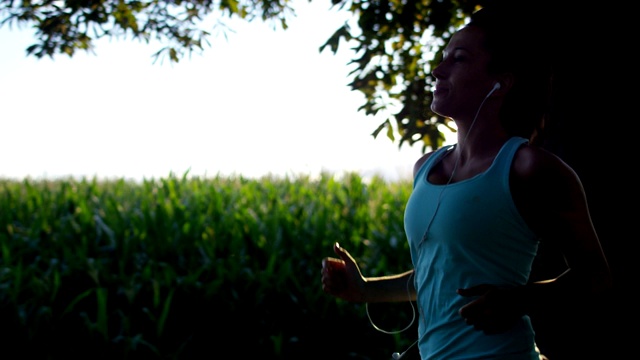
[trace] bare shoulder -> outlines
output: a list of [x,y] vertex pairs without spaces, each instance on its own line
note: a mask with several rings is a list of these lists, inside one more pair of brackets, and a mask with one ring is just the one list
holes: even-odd
[[419,158],[415,163],[413,169],[413,177],[414,179],[422,166],[427,160],[434,152],[435,151],[431,151],[431,152],[426,153]]
[[554,228],[558,228],[566,216],[578,216],[587,220],[587,215],[584,189],[578,176],[572,168],[556,155],[544,149],[524,144],[516,153],[511,167],[510,184],[512,197],[518,209],[529,225],[538,232],[548,234],[552,232]]
[[566,180],[578,180],[576,174],[572,168],[556,155],[540,147],[529,145],[522,145],[515,154],[512,166],[512,176],[516,179],[527,182],[532,180],[537,182],[542,181],[546,183],[549,181],[554,182]]

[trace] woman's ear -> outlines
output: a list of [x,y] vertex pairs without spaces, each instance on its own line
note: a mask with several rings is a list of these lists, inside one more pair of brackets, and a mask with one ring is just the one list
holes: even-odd
[[514,81],[514,77],[511,73],[507,73],[500,76],[499,77],[496,84],[499,84],[499,88],[495,91],[499,91],[503,94],[504,94],[510,90],[513,85]]

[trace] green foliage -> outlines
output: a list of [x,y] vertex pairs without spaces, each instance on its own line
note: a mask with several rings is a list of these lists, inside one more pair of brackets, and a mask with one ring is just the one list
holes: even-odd
[[445,139],[439,127],[444,126],[453,131],[450,119],[441,117],[430,110],[432,95],[430,90],[435,80],[430,72],[435,65],[443,46],[452,34],[476,8],[479,1],[444,0],[440,1],[423,0],[411,1],[391,0],[387,1],[364,1],[340,2],[341,7],[354,14],[357,20],[353,30],[349,23],[338,29],[319,50],[323,51],[328,46],[334,53],[339,50],[340,40],[349,45],[360,56],[349,63],[356,66],[352,73],[354,80],[350,83],[351,88],[364,94],[366,101],[359,109],[369,115],[375,115],[381,111],[392,114],[372,132],[374,138],[383,133],[394,142],[399,134],[398,145],[420,143],[424,151],[442,146]]
[[[368,183],[354,173],[339,179],[325,174],[315,180],[307,177],[251,180],[240,177],[210,179],[178,177],[132,183],[122,180],[110,181],[84,180],[0,181],[0,310],[5,354],[20,352],[21,356],[39,358],[128,358],[187,359],[209,354],[216,357],[244,355],[270,359],[300,358],[310,354],[337,359],[376,358],[409,344],[416,330],[396,338],[373,330],[361,305],[342,302],[322,293],[320,285],[320,259],[332,255],[332,244],[337,240],[361,260],[363,273],[374,276],[408,269],[410,258],[403,227],[403,209],[411,189],[410,182],[388,183],[376,177]],[[377,320],[386,328],[404,328],[412,317],[408,304],[371,307]]]
[[[382,134],[400,146],[420,144],[423,152],[440,147],[445,140],[443,127],[455,132],[451,119],[441,117],[430,110],[434,80],[431,72],[439,59],[444,45],[452,35],[484,1],[474,0],[414,0],[356,1],[332,0],[330,9],[352,13],[352,19],[335,31],[319,49],[320,53],[326,49],[336,53],[343,46],[349,46],[355,57],[347,65],[355,66],[350,75],[350,88],[364,94],[364,104],[357,109],[368,115],[385,114],[386,118],[371,132],[374,138]],[[0,26],[29,24],[35,28],[36,43],[28,47],[27,53],[36,57],[53,56],[60,53],[72,56],[76,50],[92,51],[92,40],[103,37],[128,37],[146,42],[155,39],[168,44],[154,55],[155,60],[164,57],[175,63],[195,51],[203,51],[213,30],[226,32],[225,18],[270,21],[286,30],[288,18],[296,15],[291,0],[225,0],[218,2],[194,0],[107,1],[103,0],[89,2],[77,0],[61,2],[50,0],[16,2],[11,0],[0,0]],[[580,17],[578,5],[563,2],[543,1],[530,4],[538,13],[559,14],[555,17]],[[568,36],[565,28],[572,27],[559,21],[548,23],[549,33]],[[556,79],[563,79],[562,72],[567,70],[558,65]],[[561,121],[565,114],[560,114],[555,121]]]
[[153,38],[169,44],[154,55],[156,60],[165,56],[169,57],[170,61],[175,62],[194,51],[202,51],[207,44],[211,29],[203,29],[202,25],[211,14],[217,15],[217,21],[210,27],[225,30],[226,26],[221,19],[237,17],[249,21],[257,18],[279,22],[282,27],[286,29],[286,17],[293,13],[288,0],[251,0],[247,1],[225,0],[216,2],[209,0],[176,0],[170,1],[152,0],[146,1],[132,0],[109,1],[105,0],[91,1],[74,0],[62,2],[50,0],[16,2],[11,0],[1,0],[0,5],[0,26],[7,24],[28,24],[34,27],[37,42],[27,48],[27,54],[37,57],[53,56],[58,53],[73,56],[76,50],[93,50],[93,40],[104,37],[128,37],[148,43]]
[[[355,1],[332,0],[330,8],[351,13],[354,19],[344,24],[319,47],[320,52],[327,48],[335,54],[342,44],[347,44],[356,55],[348,64],[356,66],[350,73],[350,88],[364,95],[365,103],[357,109],[368,115],[375,115],[382,111],[388,117],[371,132],[376,139],[381,133],[399,146],[421,144],[422,152],[442,146],[445,138],[441,131],[443,127],[455,132],[451,119],[441,117],[431,111],[432,89],[435,80],[430,73],[439,59],[443,46],[452,34],[482,2],[477,0]],[[290,0],[226,0],[218,2],[193,0],[163,1],[101,1],[84,2],[77,0],[61,3],[51,0],[20,2],[0,1],[0,24],[29,24],[35,26],[37,43],[28,47],[27,53],[36,57],[51,56],[61,53],[71,56],[78,50],[92,50],[92,39],[104,37],[128,37],[147,42],[155,38],[168,44],[154,55],[155,59],[167,57],[175,63],[194,51],[203,51],[212,30],[227,29],[222,19],[235,17],[249,21],[257,19],[274,22],[286,30],[288,17],[296,15]],[[555,10],[549,6],[548,12]]]
[[[319,49],[329,48],[334,53],[338,51],[342,42],[348,44],[358,56],[349,63],[354,66],[350,87],[365,96],[365,103],[358,109],[368,115],[375,115],[381,111],[392,114],[371,133],[375,138],[382,132],[393,141],[397,138],[398,145],[420,143],[423,150],[440,147],[445,139],[441,131],[442,125],[453,131],[449,119],[438,116],[430,110],[432,78],[430,71],[442,46],[455,28],[461,25],[479,2],[463,0],[377,1],[348,1],[332,0],[332,8],[352,13],[355,21],[339,28]],[[203,51],[213,30],[227,28],[222,19],[236,17],[241,19],[271,21],[286,29],[288,17],[296,15],[288,0],[226,0],[218,2],[193,0],[163,1],[104,1],[83,2],[78,0],[61,3],[51,0],[20,2],[0,1],[0,24],[29,24],[35,26],[37,42],[27,48],[27,53],[36,57],[51,56],[61,53],[73,56],[76,50],[92,51],[92,40],[103,37],[128,37],[147,42],[155,38],[169,44],[154,55],[155,59],[168,57],[170,61],[176,62],[194,51]]]

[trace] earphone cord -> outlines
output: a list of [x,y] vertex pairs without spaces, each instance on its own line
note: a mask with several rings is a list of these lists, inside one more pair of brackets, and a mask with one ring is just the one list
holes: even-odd
[[[441,190],[438,196],[434,213],[429,222],[422,238],[418,245],[418,249],[426,239],[432,223],[435,217],[438,212],[440,205],[442,196],[447,186],[451,183],[454,176],[458,167],[459,162],[462,154],[462,145],[457,144],[458,148],[458,153],[451,173],[446,183]],[[475,124],[481,110],[484,104],[492,93],[499,87],[494,87],[485,97],[479,106],[476,112],[473,120],[462,142],[465,143],[471,131]]]
[[[408,299],[410,303],[412,311],[412,318],[409,324],[403,329],[395,331],[387,331],[377,326],[373,321],[370,315],[368,307],[368,303],[365,303],[365,308],[367,316],[374,329],[386,334],[397,334],[405,331],[413,325],[416,317],[416,310],[411,300],[411,295],[409,286],[411,278],[414,277],[415,269],[409,276],[407,280],[407,291]],[[426,238],[432,223],[438,211],[443,193],[446,188],[451,182],[457,169],[461,154],[461,146],[459,146],[458,155],[456,159],[450,176],[447,182],[442,189],[439,194],[435,211],[419,244],[418,245],[419,249]],[[475,124],[481,109],[485,102],[493,92],[500,88],[498,83],[485,97],[479,106],[472,122],[464,138],[463,143],[465,143],[471,131]],[[408,350],[417,344],[420,339],[420,337],[415,341],[401,354],[396,352],[392,354],[392,359],[399,360],[403,357]]]
[[407,280],[407,293],[412,312],[412,318],[409,324],[404,328],[400,330],[392,331],[388,331],[381,328],[376,325],[373,321],[370,315],[368,307],[368,303],[365,303],[365,308],[367,316],[372,326],[377,330],[383,333],[392,335],[400,333],[405,331],[409,329],[413,324],[415,320],[416,316],[416,311],[414,306],[411,300],[411,295],[409,286],[411,279],[414,275],[413,271],[409,276]]

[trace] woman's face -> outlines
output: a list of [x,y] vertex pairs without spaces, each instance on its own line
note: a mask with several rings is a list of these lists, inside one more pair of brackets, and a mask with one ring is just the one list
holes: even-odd
[[497,80],[488,73],[488,65],[491,55],[483,48],[484,34],[482,30],[474,26],[469,26],[461,29],[454,34],[445,48],[442,61],[432,72],[436,80],[435,88],[431,105],[431,110],[440,115],[454,119],[474,118],[481,103],[493,88]]

